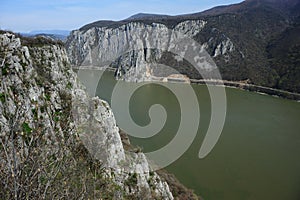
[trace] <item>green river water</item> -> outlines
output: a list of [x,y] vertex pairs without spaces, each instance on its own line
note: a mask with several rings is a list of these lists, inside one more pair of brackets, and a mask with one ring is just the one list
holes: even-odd
[[[198,153],[210,121],[211,110],[209,94],[205,85],[192,85],[198,99],[200,110],[200,124],[197,135],[189,149],[175,162],[166,168],[178,178],[183,184],[192,189],[206,200],[279,200],[300,200],[300,103],[293,101],[231,88],[226,88],[227,102],[227,111],[225,124],[220,139],[209,155],[203,159],[198,159]],[[149,152],[160,148],[167,144],[175,135],[180,122],[180,109],[178,99],[167,89],[152,82],[139,88],[131,97],[129,107],[131,116],[138,125],[147,125],[150,121],[148,114],[149,107],[154,104],[161,104],[166,109],[168,117],[164,128],[155,136],[145,139],[130,137],[132,143],[141,147],[144,152]],[[97,88],[96,95],[110,103],[112,91],[116,82],[112,72],[106,72],[102,77]],[[81,71],[80,79],[89,89],[99,77],[99,72],[94,70]],[[137,83],[119,82],[124,94]],[[112,108],[118,122],[129,116],[121,116],[124,111]],[[176,83],[183,93],[188,85]]]

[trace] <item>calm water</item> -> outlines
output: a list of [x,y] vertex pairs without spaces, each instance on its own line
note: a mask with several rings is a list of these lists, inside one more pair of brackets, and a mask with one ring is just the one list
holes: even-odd
[[[192,85],[198,97],[201,113],[201,117],[199,130],[193,143],[183,156],[166,169],[175,174],[180,181],[200,195],[206,200],[245,200],[267,200],[271,199],[290,200],[300,200],[300,103],[236,89],[226,88],[227,98],[227,115],[224,129],[219,141],[210,154],[204,159],[198,159],[198,153],[209,124],[210,116],[210,98],[205,86]],[[131,98],[130,103],[130,114],[138,125],[147,125],[150,120],[148,114],[149,107],[154,104],[162,104],[168,113],[166,124],[160,133],[148,139],[131,138],[132,143],[142,147],[144,152],[152,151],[160,148],[167,144],[173,137],[177,130],[180,122],[180,112],[178,100],[169,90],[156,84],[149,84],[137,90]],[[97,88],[97,95],[110,102],[112,91],[116,82],[113,78],[112,73],[108,72],[103,75]],[[87,87],[91,88],[92,81],[99,77],[96,71],[85,71],[81,76]],[[120,82],[122,92],[126,93],[135,83]],[[112,109],[114,113],[120,113],[121,117],[117,117],[117,123],[125,119],[122,116],[123,110]],[[176,84],[184,90],[185,84]]]

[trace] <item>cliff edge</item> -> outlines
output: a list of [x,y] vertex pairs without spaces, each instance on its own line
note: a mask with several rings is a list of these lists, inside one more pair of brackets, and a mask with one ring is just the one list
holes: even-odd
[[[1,66],[0,81],[0,159],[0,199],[36,199],[40,198],[51,199],[63,198],[82,199],[174,199],[167,182],[162,180],[156,172],[152,172],[143,153],[135,153],[131,159],[125,158],[124,149],[114,116],[108,104],[98,98],[90,98],[85,91],[83,86],[77,80],[76,75],[71,69],[65,49],[62,45],[54,41],[43,38],[30,39],[17,36],[12,33],[0,32],[0,62]],[[127,162],[128,170],[122,167],[122,162]],[[97,151],[92,149],[97,146]],[[98,159],[100,154],[105,154]]]

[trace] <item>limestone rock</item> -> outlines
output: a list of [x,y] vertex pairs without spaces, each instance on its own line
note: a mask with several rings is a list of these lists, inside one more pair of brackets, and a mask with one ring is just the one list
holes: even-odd
[[[174,72],[163,75],[161,72],[165,70],[160,66],[156,67],[165,57],[165,53],[173,50],[177,45],[178,38],[183,37],[190,38],[191,43],[197,43],[193,38],[202,32],[207,23],[205,20],[187,20],[177,24],[172,28],[168,28],[166,25],[158,23],[147,24],[142,22],[129,22],[116,27],[92,27],[86,30],[76,30],[72,32],[67,41],[67,51],[71,64],[76,67],[95,68],[111,67],[115,68],[115,74],[116,78],[120,78],[127,81],[137,82],[153,80],[153,77],[160,76],[166,77]],[[228,59],[229,55],[234,49],[234,45],[228,37],[224,36],[223,38],[212,37],[209,41],[203,42],[203,44],[198,44],[202,49],[211,48],[215,49],[213,56],[223,55]],[[187,48],[181,50],[173,57],[178,61],[176,65],[180,65],[183,58],[187,52]],[[215,70],[211,66],[206,71]],[[186,44],[191,46],[192,44]],[[175,66],[169,66],[172,68]]]
[[[30,151],[30,142],[31,134],[40,134],[35,137],[42,137],[45,143],[39,156],[44,156],[45,159],[53,156],[70,154],[68,148],[61,147],[61,143],[67,145],[71,136],[78,137],[85,145],[91,157],[96,160],[100,160],[110,179],[122,188],[125,195],[133,195],[138,198],[147,197],[151,199],[154,195],[161,199],[174,199],[166,182],[162,181],[156,173],[149,175],[151,170],[144,154],[140,153],[126,156],[113,113],[107,102],[101,100],[97,97],[89,97],[84,88],[78,81],[76,75],[72,70],[64,47],[53,44],[37,44],[30,46],[23,46],[21,40],[12,33],[0,34],[0,41],[1,55],[0,60],[1,68],[0,81],[1,79],[0,96],[0,138],[7,142],[8,150],[17,143],[21,151],[16,157],[12,151],[8,151],[8,158],[3,152],[0,159],[1,173],[10,174],[10,158],[15,158],[17,167],[22,164],[23,160]],[[19,138],[17,142],[11,139],[12,134]],[[155,177],[155,183],[150,186],[149,181]],[[122,194],[117,196],[122,199]]]

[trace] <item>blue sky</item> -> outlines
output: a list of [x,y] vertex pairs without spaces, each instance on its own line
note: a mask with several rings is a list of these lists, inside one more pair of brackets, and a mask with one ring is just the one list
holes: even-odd
[[4,0],[0,0],[0,29],[11,30],[17,32],[28,32],[32,30],[47,30],[55,29],[70,30],[77,29],[86,24],[95,21],[103,19],[120,20],[128,17],[134,14],[142,12],[173,15],[197,12],[219,5],[225,5],[240,2],[242,0],[164,0],[166,1],[158,0],[77,0]]

